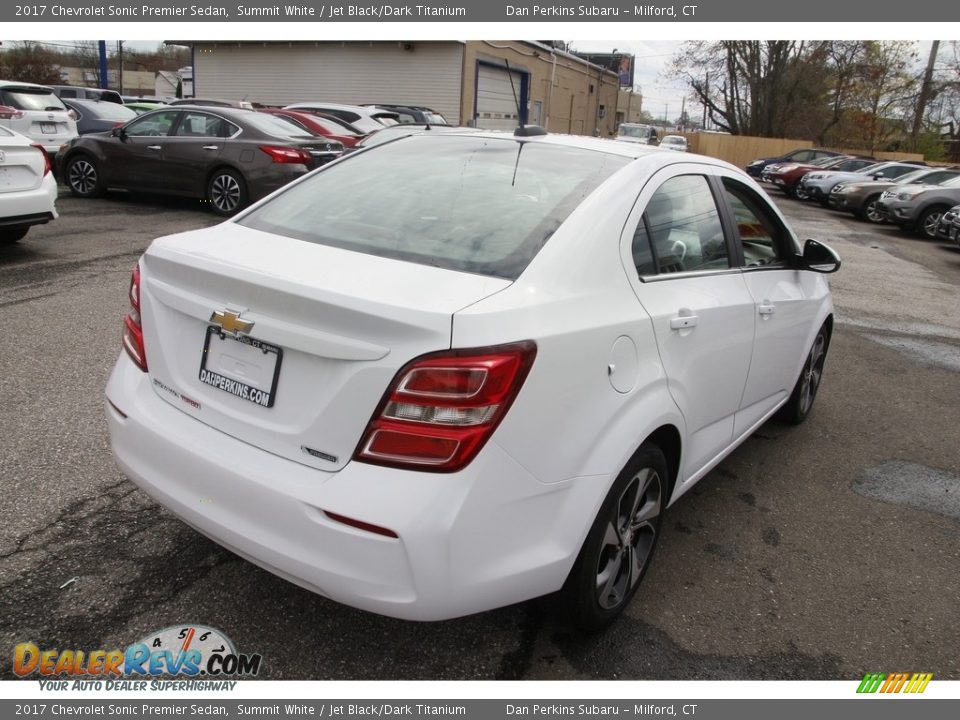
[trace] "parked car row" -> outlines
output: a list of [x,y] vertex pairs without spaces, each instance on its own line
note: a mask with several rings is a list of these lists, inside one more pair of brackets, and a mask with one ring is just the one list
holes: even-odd
[[[812,200],[832,209],[850,213],[867,223],[893,223],[906,232],[917,233],[929,238],[951,239],[953,216],[941,226],[941,220],[945,213],[960,202],[960,167],[929,167],[922,161],[877,161],[868,157],[844,155],[825,150],[801,149],[777,158],[766,158],[753,161],[746,168],[747,172],[801,200]],[[798,158],[820,153],[820,157],[799,163]]]
[[[257,107],[245,100],[210,98],[173,99],[124,97],[112,90],[0,81],[0,126],[27,137],[27,143],[45,151],[49,167],[55,170],[76,197],[96,197],[113,188],[202,198],[217,214],[230,215],[304,173],[336,158],[374,132],[396,125],[446,126],[443,116],[424,106],[395,104],[354,106],[320,101],[295,103],[286,107]],[[26,223],[16,221],[16,232],[4,231],[4,239],[25,233]],[[0,176],[9,185],[13,170],[5,165]],[[51,207],[44,217],[56,217]]]

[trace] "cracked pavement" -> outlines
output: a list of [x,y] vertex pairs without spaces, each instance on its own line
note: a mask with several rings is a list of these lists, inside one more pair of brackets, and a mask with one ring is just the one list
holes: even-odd
[[195,533],[122,478],[109,455],[101,393],[120,349],[120,329],[131,265],[154,236],[217,223],[195,203],[118,195],[88,202],[62,196],[60,220],[32,230],[18,246],[0,247],[0,397],[4,398],[0,424],[0,677],[11,677],[12,646],[29,639],[44,647],[88,649],[120,647],[169,624],[196,622],[219,628],[243,651],[264,654],[263,677],[280,679],[852,679],[868,671],[910,670],[959,680],[960,521],[955,514],[960,481],[956,420],[960,399],[960,250],[775,196],[801,237],[825,239],[843,256],[844,268],[832,277],[838,319],[819,397],[808,423],[795,428],[770,421],[668,511],[657,557],[627,615],[605,633],[587,637],[566,627],[547,599],[443,623],[416,624],[375,616],[332,603],[268,574]]

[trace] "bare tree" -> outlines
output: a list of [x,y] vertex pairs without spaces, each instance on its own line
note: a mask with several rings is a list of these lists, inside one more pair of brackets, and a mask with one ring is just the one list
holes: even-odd
[[4,78],[15,81],[28,82],[43,84],[51,84],[60,82],[60,74],[57,54],[48,50],[41,45],[31,42],[18,42],[13,47],[2,54]]
[[705,106],[711,121],[721,128],[734,134],[769,136],[782,136],[798,101],[809,93],[799,91],[806,78],[798,69],[806,47],[805,42],[789,41],[692,41],[685,43],[673,61],[674,72],[688,82],[696,101]]

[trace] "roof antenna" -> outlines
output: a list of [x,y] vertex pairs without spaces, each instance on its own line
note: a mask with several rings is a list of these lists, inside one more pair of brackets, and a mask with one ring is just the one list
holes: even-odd
[[504,61],[508,74],[517,112],[518,126],[514,132],[514,136],[523,137],[546,135],[548,133],[542,127],[534,125],[524,125],[522,122],[523,115],[518,97],[516,91],[514,83],[513,73],[510,67],[509,60],[504,59]]

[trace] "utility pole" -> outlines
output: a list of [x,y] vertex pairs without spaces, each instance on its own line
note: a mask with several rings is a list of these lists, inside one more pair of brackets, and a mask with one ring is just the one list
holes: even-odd
[[940,40],[934,40],[932,44],[917,104],[911,135],[911,145],[915,150],[917,147],[917,141],[922,125],[924,113],[930,96],[932,81],[932,77]]
[[123,92],[123,41],[118,39],[117,44],[119,62],[118,67],[118,90],[122,96]]
[[685,110],[685,96],[682,100],[682,104],[680,118],[680,128],[679,126],[680,131],[685,131],[686,127]]
[[100,82],[100,87],[106,90],[109,86],[108,81],[108,74],[106,48],[106,41],[100,40],[98,42],[99,58]]

